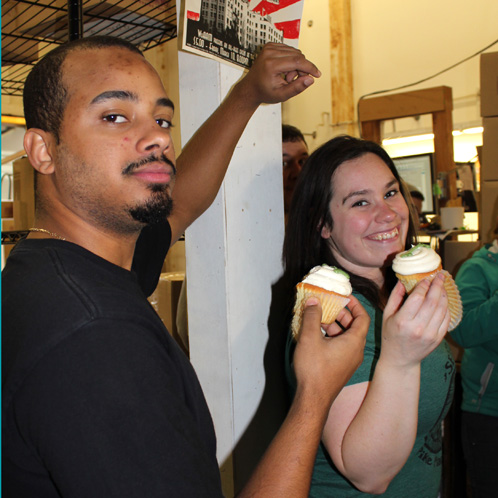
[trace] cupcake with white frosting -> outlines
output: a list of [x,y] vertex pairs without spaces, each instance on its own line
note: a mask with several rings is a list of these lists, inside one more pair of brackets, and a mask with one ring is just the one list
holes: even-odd
[[419,244],[406,251],[397,254],[393,261],[392,266],[397,278],[403,283],[406,289],[407,293],[410,293],[417,283],[425,278],[433,279],[438,272],[442,270],[441,258],[437,253],[428,246],[424,244]]
[[320,300],[322,309],[322,316],[321,323],[328,324],[333,323],[336,319],[339,313],[350,301],[349,297],[352,291],[349,275],[341,269],[323,264],[323,265],[312,268],[302,281],[297,284],[296,289],[296,299],[293,312],[292,331],[294,338],[297,338],[301,327],[304,306],[308,298],[314,296]]
[[442,269],[441,258],[435,251],[425,244],[419,244],[406,251],[397,254],[393,261],[392,266],[397,278],[403,283],[408,294],[413,290],[417,283],[426,278],[431,280],[441,271],[445,276],[444,286],[447,293],[449,309],[451,318],[449,327],[449,331],[453,330],[461,320],[462,316],[462,307],[460,295],[457,287],[450,273]]

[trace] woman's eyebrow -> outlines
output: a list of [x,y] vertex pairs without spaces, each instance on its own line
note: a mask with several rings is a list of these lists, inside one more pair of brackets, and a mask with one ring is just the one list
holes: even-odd
[[344,197],[342,201],[343,206],[344,205],[348,199],[355,196],[364,195],[370,192],[369,188],[364,190],[356,191],[351,192]]
[[[365,190],[355,191],[351,192],[344,197],[342,201],[343,206],[347,200],[352,197],[369,194],[368,193],[372,191],[369,189],[363,189]],[[387,189],[393,186],[394,185],[398,184],[398,179],[397,181],[395,177],[387,183],[384,188]]]

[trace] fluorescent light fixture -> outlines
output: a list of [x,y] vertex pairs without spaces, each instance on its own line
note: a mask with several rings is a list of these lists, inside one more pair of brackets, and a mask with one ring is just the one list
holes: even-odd
[[463,133],[468,134],[476,134],[483,133],[484,128],[481,126],[477,127],[468,128],[463,130]]
[[[431,133],[429,134],[425,134],[393,138],[383,139],[382,142],[383,145],[387,145],[402,144],[406,143],[423,141],[428,140],[433,140],[435,135]],[[452,133],[453,136],[458,136],[464,134],[479,134],[483,133],[483,129],[482,125],[477,127],[468,128],[461,130],[454,130]]]
[[434,134],[430,134],[416,135],[405,137],[401,137],[388,139],[384,139],[382,142],[383,145],[389,145],[407,143],[411,142],[415,142],[429,140],[434,140]]

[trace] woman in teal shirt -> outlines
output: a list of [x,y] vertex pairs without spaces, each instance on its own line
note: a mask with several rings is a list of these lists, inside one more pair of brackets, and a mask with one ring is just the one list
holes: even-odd
[[[456,277],[463,304],[463,318],[460,324],[450,335],[464,348],[464,352],[461,365],[461,377],[463,390],[462,409],[462,442],[473,498],[494,498],[498,492],[498,237],[491,244],[487,244],[473,254],[471,258],[463,263]],[[498,235],[498,220],[494,236]]]
[[[350,274],[354,294],[369,313],[371,320],[363,362],[331,407],[315,464],[310,497],[363,497],[372,494],[400,498],[437,498],[440,486],[442,455],[441,423],[451,403],[453,391],[454,363],[449,349],[443,339],[449,324],[447,301],[441,278],[421,282],[406,300],[404,287],[397,282],[390,265],[394,256],[415,242],[415,231],[400,178],[392,161],[378,144],[346,136],[333,138],[314,152],[302,170],[291,206],[284,245],[284,260],[287,276],[293,287],[314,266],[324,263],[341,268]],[[287,355],[289,381],[292,387],[292,340],[288,340]]]

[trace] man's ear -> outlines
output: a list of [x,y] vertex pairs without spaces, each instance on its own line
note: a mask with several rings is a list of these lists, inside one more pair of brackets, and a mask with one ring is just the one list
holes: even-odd
[[55,139],[51,133],[35,128],[31,128],[26,131],[24,138],[24,148],[31,164],[40,174],[52,174],[56,168],[53,159],[53,146]]

